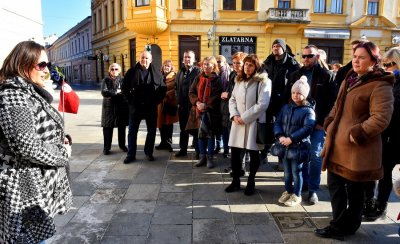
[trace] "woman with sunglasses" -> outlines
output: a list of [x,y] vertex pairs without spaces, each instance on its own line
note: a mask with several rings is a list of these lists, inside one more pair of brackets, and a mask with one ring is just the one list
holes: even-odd
[[393,99],[392,88],[394,80],[394,76],[379,67],[379,49],[373,42],[366,42],[357,45],[353,50],[352,67],[341,85],[335,104],[324,122],[323,126],[327,134],[324,148],[321,154],[323,158],[322,170],[328,170],[327,180],[331,201],[333,219],[327,227],[315,230],[316,235],[322,237],[343,240],[344,236],[354,234],[359,228],[361,224],[364,201],[364,191],[366,182],[378,180],[383,177],[382,160],[382,141],[381,134],[389,124],[393,109]]
[[6,58],[0,71],[0,189],[0,243],[29,243],[36,244],[50,238],[56,232],[53,218],[56,213],[64,214],[68,211],[72,203],[72,195],[67,175],[68,159],[71,154],[71,147],[65,136],[62,117],[51,105],[51,96],[44,88],[45,81],[49,75],[48,60],[44,47],[32,41],[25,41],[16,45]]
[[395,81],[393,89],[394,101],[394,108],[391,120],[389,126],[382,134],[382,152],[383,178],[378,181],[378,192],[376,200],[374,199],[375,185],[376,187],[375,181],[371,182],[366,188],[366,194],[367,198],[365,204],[364,218],[369,221],[374,221],[379,218],[385,216],[386,213],[387,203],[393,187],[392,176],[392,172],[395,166],[400,163],[400,154],[397,152],[400,147],[400,131],[398,127],[400,123],[400,76],[399,72],[400,66],[400,47],[394,47],[384,54],[383,61],[383,66],[386,71],[393,73],[395,77]]
[[109,66],[109,77],[104,78],[102,82],[101,91],[103,98],[102,108],[101,125],[103,128],[104,145],[103,154],[109,156],[111,148],[114,127],[118,127],[118,140],[119,148],[124,152],[129,151],[125,145],[126,137],[126,126],[128,126],[129,120],[129,109],[128,104],[121,92],[122,80],[120,75],[121,69],[120,64],[114,63]]

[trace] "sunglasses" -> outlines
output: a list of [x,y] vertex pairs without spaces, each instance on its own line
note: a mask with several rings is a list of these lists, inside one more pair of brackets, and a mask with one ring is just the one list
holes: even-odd
[[118,71],[120,69],[116,68],[111,68],[110,71]]
[[216,61],[217,63],[221,63],[221,61]]
[[306,54],[308,55],[303,54],[302,57],[303,59],[307,58],[311,59],[311,58],[315,57],[315,54]]
[[50,63],[48,61],[48,63],[44,61],[43,62],[39,62],[41,63],[36,64],[34,68],[39,71],[42,71],[46,69],[47,66],[48,68]]
[[388,63],[383,63],[383,67],[388,68],[389,68],[396,65],[396,62],[393,61]]

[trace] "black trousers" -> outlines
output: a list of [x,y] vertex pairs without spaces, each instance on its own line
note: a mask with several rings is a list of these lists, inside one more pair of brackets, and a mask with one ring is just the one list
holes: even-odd
[[[112,143],[113,133],[114,128],[112,127],[103,127],[104,148],[104,150],[110,150],[111,148]],[[125,144],[126,126],[121,126],[119,127],[118,128],[118,144],[120,148],[125,146]]]
[[331,199],[331,202],[333,218],[330,224],[333,228],[344,234],[351,234],[357,231],[361,224],[362,216],[362,211],[364,203],[364,182],[356,182],[348,180],[332,172],[328,171],[328,186]]
[[160,145],[167,145],[172,146],[172,142],[173,128],[173,124],[169,124],[167,125],[163,125],[161,126],[163,127],[159,128],[161,140]]
[[[188,147],[189,139],[189,135],[188,131],[185,130],[186,126],[189,116],[189,109],[187,108],[179,107],[178,112],[179,119],[180,133],[180,137],[179,142],[180,150],[186,152]],[[193,144],[195,147],[196,152],[199,153],[198,142],[198,135],[194,133],[193,138]]]
[[[241,148],[233,147],[231,147],[231,164],[233,176],[239,178],[240,172],[242,168],[242,160],[246,150]],[[250,165],[249,180],[253,180],[254,181],[255,176],[258,170],[260,164],[260,160],[259,151],[253,150],[247,150],[248,153],[249,151],[250,157]]]
[[157,107],[151,108],[145,108],[144,106],[141,108],[136,108],[135,112],[130,114],[129,122],[128,145],[128,151],[127,158],[135,158],[137,149],[137,136],[139,129],[140,124],[143,119],[145,119],[147,130],[147,134],[145,142],[144,151],[146,155],[153,155],[155,141],[157,125]]

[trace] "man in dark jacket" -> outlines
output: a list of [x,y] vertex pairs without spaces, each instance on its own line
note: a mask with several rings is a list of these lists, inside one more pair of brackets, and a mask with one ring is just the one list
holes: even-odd
[[154,161],[153,153],[156,135],[157,115],[157,106],[163,99],[166,93],[166,86],[161,72],[152,65],[152,56],[150,52],[145,51],[140,54],[140,61],[133,67],[128,70],[125,76],[122,88],[122,92],[128,100],[130,115],[129,122],[128,145],[128,154],[124,161],[125,164],[129,163],[136,160],[137,138],[138,129],[142,119],[145,119],[147,128],[147,135],[144,150],[147,160]]
[[[267,121],[274,122],[274,117],[276,118],[284,104],[288,103],[288,100],[284,100],[284,96],[285,88],[289,75],[295,71],[299,70],[300,68],[299,64],[296,59],[287,53],[286,43],[281,39],[276,39],[272,44],[272,52],[266,59],[263,64],[263,68],[267,73],[272,82],[272,89],[270,102],[269,106],[267,110]],[[262,159],[266,158],[266,154],[269,149],[270,145],[267,145],[264,151],[263,150],[261,155]],[[283,165],[280,161],[278,165],[278,170],[283,170]]]
[[285,98],[286,102],[290,98],[292,85],[303,75],[306,76],[311,89],[307,99],[308,99],[310,103],[315,103],[316,125],[311,135],[311,160],[309,164],[304,163],[303,168],[303,179],[304,181],[303,188],[309,190],[308,200],[310,204],[316,204],[318,201],[318,197],[316,193],[319,188],[321,176],[322,159],[319,155],[323,147],[325,133],[322,126],[325,118],[329,113],[336,99],[337,93],[336,85],[334,82],[334,75],[332,72],[322,68],[318,63],[318,48],[313,45],[309,45],[304,48],[302,53],[303,67],[299,70],[292,73],[289,77],[285,94]]
[[[183,67],[179,70],[177,74],[175,83],[176,87],[176,95],[178,103],[178,109],[180,132],[180,139],[179,141],[180,151],[175,154],[176,157],[182,157],[187,155],[187,151],[189,138],[189,133],[185,130],[192,104],[190,103],[189,98],[189,90],[194,80],[199,74],[201,72],[200,68],[194,65],[195,59],[195,54],[192,50],[188,50],[184,52],[183,59]],[[196,154],[197,158],[199,154],[198,143],[198,137],[195,132],[193,135],[193,145],[195,146]]]

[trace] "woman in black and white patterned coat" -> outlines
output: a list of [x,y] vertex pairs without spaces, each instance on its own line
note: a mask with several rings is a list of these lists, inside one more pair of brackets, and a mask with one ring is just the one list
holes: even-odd
[[72,196],[66,170],[71,152],[71,147],[65,137],[62,117],[50,104],[52,97],[47,91],[43,89],[44,81],[48,75],[48,60],[44,47],[32,41],[25,41],[18,44],[6,58],[0,71],[0,243],[39,243],[53,236],[56,230],[53,219],[55,214],[67,212],[72,203]]

